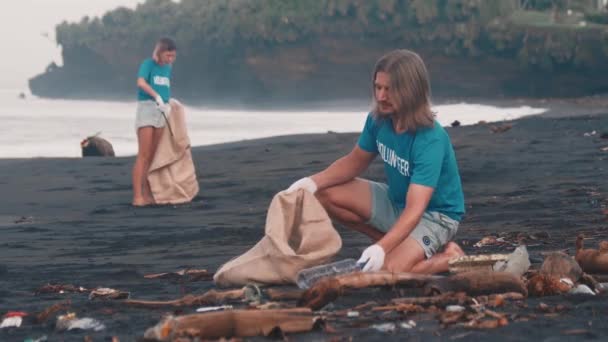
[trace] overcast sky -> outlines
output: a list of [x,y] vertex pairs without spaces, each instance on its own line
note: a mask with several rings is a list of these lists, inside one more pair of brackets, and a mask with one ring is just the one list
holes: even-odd
[[[44,71],[45,67],[52,61],[61,64],[60,50],[54,41],[54,27],[63,20],[76,21],[87,15],[92,17],[101,15],[109,10],[122,6],[133,8],[144,0],[3,0],[0,15],[0,42],[2,47],[0,63],[0,89],[14,89],[20,91],[27,91],[27,79]],[[43,36],[46,32],[50,39]]]

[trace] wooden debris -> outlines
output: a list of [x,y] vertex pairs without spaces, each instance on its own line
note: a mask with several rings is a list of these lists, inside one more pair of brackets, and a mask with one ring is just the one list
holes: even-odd
[[279,300],[299,300],[304,292],[304,290],[296,289],[297,290],[291,289],[285,290],[269,288],[264,290],[265,296],[272,300],[278,301]]
[[510,255],[507,254],[488,254],[484,255],[466,255],[449,260],[448,263],[449,271],[452,273],[459,273],[473,271],[491,271],[495,263],[499,261],[506,261]]
[[578,235],[576,242],[576,254],[575,258],[584,272],[591,273],[608,274],[608,241],[604,241],[600,242],[598,250],[590,249],[585,249],[583,245],[583,235]]
[[560,278],[546,274],[538,274],[529,279],[528,284],[528,292],[530,296],[546,296],[562,294],[568,292],[573,287],[566,282],[560,280]]
[[134,306],[158,308],[165,307],[184,307],[206,305],[217,305],[225,302],[242,300],[246,298],[247,287],[241,289],[224,291],[208,290],[205,294],[196,296],[194,295],[187,295],[179,299],[167,301],[152,301],[128,299],[123,301],[125,304]]
[[106,299],[116,300],[119,299],[125,299],[129,298],[130,294],[131,293],[108,288],[99,288],[92,290],[89,295],[89,300],[92,300],[97,298]]
[[43,323],[52,315],[62,310],[67,311],[71,304],[71,301],[67,301],[55,304],[49,307],[36,315],[36,319],[37,323]]
[[448,305],[463,305],[470,302],[470,297],[467,296],[465,292],[460,292],[456,293],[451,292],[445,293],[435,296],[425,297],[416,297],[396,298],[391,300],[391,302],[398,305],[402,305],[404,304],[428,306],[432,305],[444,307]]
[[144,278],[151,279],[176,279],[187,278],[187,280],[192,282],[202,280],[213,280],[213,274],[204,269],[183,269],[175,272],[161,273],[144,275]]
[[516,292],[527,296],[527,290],[524,284],[520,278],[510,273],[506,272],[478,271],[480,272],[471,272],[459,273],[446,278],[436,279],[425,286],[425,295],[432,295],[450,292],[465,292],[470,296],[509,292]]
[[490,130],[494,133],[502,133],[507,131],[511,129],[514,126],[511,124],[504,124],[500,125],[494,125],[490,126]]
[[46,284],[41,287],[35,292],[36,294],[51,293],[57,293],[61,294],[66,293],[80,293],[89,292],[90,290],[83,287],[79,287],[69,284],[65,285],[57,284],[58,285],[50,284]]
[[309,289],[305,291],[298,302],[298,306],[303,306],[308,307],[314,310],[318,310],[342,295],[345,289],[357,289],[381,286],[395,286],[422,287],[430,281],[442,278],[438,276],[410,273],[394,273],[385,271],[367,273],[359,272],[353,273],[322,279],[317,282]]
[[173,341],[180,338],[203,339],[202,340],[238,337],[267,336],[278,332],[287,333],[305,332],[313,329],[316,320],[309,309],[303,308],[295,309],[271,310],[236,310],[187,315],[175,317],[171,316],[164,319],[154,327],[148,329],[143,338],[161,341]]

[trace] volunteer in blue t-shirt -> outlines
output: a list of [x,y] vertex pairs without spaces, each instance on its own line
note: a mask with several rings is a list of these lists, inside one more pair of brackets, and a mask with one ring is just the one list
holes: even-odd
[[161,38],[156,44],[152,57],[144,60],[141,64],[137,75],[138,99],[135,125],[138,141],[138,152],[132,173],[133,189],[133,195],[132,206],[143,206],[155,203],[146,176],[166,122],[166,118],[170,110],[168,103],[171,96],[171,77],[172,65],[176,58],[176,44],[171,38]]
[[[303,188],[315,194],[331,217],[358,231],[370,236],[376,243],[364,250],[358,262],[364,264],[363,271],[377,271],[381,269],[397,272],[434,273],[447,271],[449,260],[454,257],[464,255],[462,249],[452,241],[464,212],[464,198],[455,154],[447,133],[435,119],[430,107],[430,85],[424,61],[415,53],[407,50],[396,50],[385,55],[377,62],[373,75],[374,108],[368,116],[357,144],[349,154],[337,160],[323,171],[295,182],[285,191],[290,192]],[[358,178],[377,156],[382,159],[387,180],[386,184]]]

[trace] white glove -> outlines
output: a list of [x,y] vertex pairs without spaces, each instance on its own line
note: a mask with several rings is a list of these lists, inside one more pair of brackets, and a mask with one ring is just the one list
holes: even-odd
[[166,115],[170,114],[171,108],[170,104],[169,103],[165,103],[167,104],[159,105],[158,108],[162,113]]
[[155,100],[156,103],[158,107],[161,107],[165,105],[165,104],[161,96],[159,95],[157,95],[154,100]]
[[364,250],[360,258],[357,262],[357,264],[364,264],[362,271],[365,272],[372,272],[379,271],[382,267],[384,265],[385,253],[384,249],[378,244],[374,244]]
[[317,190],[317,186],[315,182],[309,177],[304,177],[295,182],[287,189],[285,191],[287,194],[298,190],[299,189],[303,189],[312,193],[313,195]]

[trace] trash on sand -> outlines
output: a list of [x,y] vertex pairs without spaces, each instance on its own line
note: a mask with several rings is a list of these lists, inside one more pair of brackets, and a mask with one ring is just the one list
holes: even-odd
[[584,235],[578,235],[576,242],[576,254],[575,258],[578,263],[584,272],[591,273],[604,274],[608,274],[608,241],[601,241],[598,246],[598,250],[592,249],[585,249],[583,243]]
[[129,298],[130,294],[131,293],[108,288],[99,288],[92,290],[89,295],[89,300],[92,300],[96,298],[109,299],[125,299]]
[[597,131],[594,130],[590,132],[586,132],[585,131],[584,136],[587,137],[593,136],[597,134]]
[[503,124],[498,126],[494,125],[490,126],[490,130],[494,133],[502,133],[507,131],[511,129],[514,126],[511,124]]
[[196,312],[200,313],[205,312],[218,311],[225,310],[229,310],[233,309],[233,306],[231,305],[224,305],[220,306],[204,307],[203,307],[196,309]]
[[486,255],[466,255],[454,258],[448,261],[448,268],[451,273],[459,273],[471,271],[485,271],[492,270],[495,263],[499,261],[506,261],[510,255],[506,254],[488,254]]
[[520,277],[527,272],[531,265],[528,254],[526,246],[523,245],[518,247],[509,255],[505,261],[499,260],[494,264],[493,269],[495,271],[502,272],[500,271],[508,272]]
[[407,321],[409,322],[402,322],[400,325],[401,328],[406,329],[411,329],[415,327],[416,327],[416,322],[412,320]]
[[78,287],[70,284],[66,285],[62,285],[60,284],[56,285],[52,284],[46,284],[38,289],[35,294],[48,293],[57,293],[61,294],[71,292],[78,293],[89,292],[90,290],[83,287]]
[[361,316],[359,315],[361,314],[357,311],[348,311],[347,313],[347,317],[353,318]]
[[547,256],[543,262],[539,271],[539,273],[548,277],[553,277],[558,279],[569,278],[574,283],[578,282],[583,273],[578,263],[570,256],[560,252],[555,252]]
[[213,274],[204,269],[184,269],[174,272],[161,273],[144,275],[144,278],[151,279],[171,279],[182,278],[188,276],[190,281],[205,280],[209,280],[213,279]]
[[385,323],[381,324],[376,324],[371,326],[371,328],[376,330],[380,332],[383,332],[388,333],[393,332],[396,330],[396,326],[395,323]]
[[327,264],[316,266],[300,270],[296,276],[296,282],[299,288],[304,289],[308,289],[319,280],[323,278],[360,271],[361,267],[357,265],[356,260],[350,258]]
[[48,340],[48,339],[47,335],[44,335],[39,338],[35,339],[29,338],[25,339],[24,342],[44,342]]
[[478,242],[474,244],[474,247],[481,248],[479,247],[494,245],[498,245],[506,243],[506,242],[503,237],[487,236],[483,238]]
[[65,315],[61,315],[57,317],[56,328],[58,331],[79,329],[84,330],[89,330],[100,331],[105,329],[105,325],[98,321],[94,319],[90,318],[77,318],[75,313],[69,313]]
[[13,317],[8,317],[4,319],[3,320],[0,324],[0,329],[4,328],[13,327],[20,327],[22,323],[22,317],[20,316],[11,316]]
[[460,305],[449,305],[444,309],[448,312],[461,312],[465,310],[465,307],[464,307]]
[[239,337],[267,336],[278,331],[286,333],[306,332],[312,330],[318,320],[309,309],[297,308],[295,309],[269,310],[236,310],[202,313],[179,316],[167,316],[156,325],[146,330],[144,334],[144,339],[163,341],[175,341],[181,337],[198,338],[203,340]]
[[579,285],[573,288],[568,292],[571,294],[581,294],[590,295],[594,295],[597,294],[586,285],[582,284],[579,284]]

